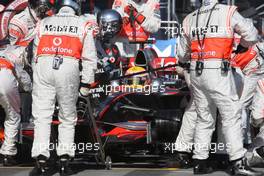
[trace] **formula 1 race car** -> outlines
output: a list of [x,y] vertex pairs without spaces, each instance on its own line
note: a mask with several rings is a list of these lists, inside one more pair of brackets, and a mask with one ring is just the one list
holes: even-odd
[[[165,151],[165,143],[174,143],[180,129],[182,117],[189,98],[189,92],[183,79],[179,78],[171,79],[176,76],[173,64],[172,67],[160,67],[160,60],[151,49],[145,49],[138,52],[137,56],[133,62],[139,62],[152,67],[151,73],[147,73],[148,79],[150,74],[158,75],[155,79],[147,80],[147,84],[141,85],[139,80],[147,71],[132,73],[119,78],[118,83],[110,92],[108,89],[108,95],[103,99],[82,97],[80,96],[77,103],[78,122],[76,128],[75,142],[78,147],[89,144],[89,150],[83,150],[83,148],[76,148],[77,157],[88,158],[93,157],[98,164],[106,165],[107,168],[111,168],[111,158],[143,157],[160,157],[171,151]],[[34,132],[32,123],[23,123],[21,127],[19,144],[28,145],[27,150],[30,149]],[[57,127],[60,123],[57,117],[59,109],[56,107],[54,113],[52,128],[51,143],[57,143]],[[111,85],[118,79],[114,79]],[[132,82],[130,81],[136,81],[137,85]],[[150,65],[156,63],[155,67]],[[20,148],[25,149],[25,147]]]
[[[157,46],[153,44],[147,47],[143,47],[137,52],[135,57],[115,62],[115,70],[119,69],[120,73],[116,75],[107,73],[108,77],[104,80],[100,75],[97,79],[98,82],[91,91],[91,97],[79,97],[77,104],[77,111],[78,119],[76,127],[75,140],[77,157],[81,157],[82,159],[95,158],[96,163],[105,165],[109,170],[111,167],[111,158],[118,158],[138,156],[147,157],[162,156],[169,152],[165,148],[165,143],[174,143],[180,129],[182,117],[189,98],[189,92],[184,79],[180,77],[175,69],[177,62],[176,56],[166,57],[157,54]],[[25,154],[28,154],[27,160],[30,158],[30,150],[34,135],[34,130],[32,122],[22,123],[19,135],[20,153],[23,153],[21,161],[25,161]],[[55,107],[52,125],[51,141],[52,145],[57,143],[57,128],[60,123],[58,120],[59,107]],[[4,139],[3,131],[0,131],[0,141]],[[175,43],[171,43],[171,41],[165,41],[170,45],[175,47]],[[19,1],[21,5],[25,5],[26,1]],[[13,13],[9,13],[8,20],[12,17]],[[21,8],[20,5],[15,8]],[[4,28],[2,32],[7,31]],[[6,36],[3,32],[2,36]]]

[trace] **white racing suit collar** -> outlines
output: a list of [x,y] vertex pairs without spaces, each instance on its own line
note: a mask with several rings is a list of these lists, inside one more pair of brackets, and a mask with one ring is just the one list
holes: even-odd
[[40,20],[37,16],[34,10],[29,7],[27,7],[26,10],[28,14],[29,14],[31,19],[33,20],[35,24]]

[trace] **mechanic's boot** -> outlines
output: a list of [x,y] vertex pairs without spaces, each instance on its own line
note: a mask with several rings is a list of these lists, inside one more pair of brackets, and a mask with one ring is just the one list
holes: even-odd
[[213,171],[212,167],[208,166],[207,160],[201,160],[195,159],[193,165],[193,171],[194,175],[199,174],[199,175],[212,173]]
[[14,166],[18,165],[17,164],[17,160],[16,162],[15,156],[8,155],[4,155],[3,162],[3,166],[9,167]]
[[234,161],[231,162],[232,164],[231,174],[237,176],[263,176],[264,173],[257,171],[253,170],[252,168],[248,166],[247,159],[245,158],[244,158]]
[[187,153],[178,153],[178,159],[180,160],[180,164],[182,168],[188,168],[192,167],[192,163],[191,154]]
[[52,175],[48,173],[47,161],[47,157],[43,156],[44,155],[39,155],[36,160],[36,164],[32,171],[29,174],[29,176],[47,176]]
[[259,164],[263,164],[264,162],[264,157],[263,157],[264,155],[261,156],[261,151],[257,150],[259,149],[255,149],[252,151],[248,151],[245,156],[247,158],[247,162],[250,167],[254,166],[258,166]]
[[64,155],[60,156],[60,162],[59,160],[60,164],[59,162],[60,166],[60,176],[64,176],[73,175],[73,172],[69,166],[70,156],[68,155]]
[[167,163],[167,167],[172,167],[183,168],[185,169],[190,168],[192,167],[192,163],[191,154],[186,152],[179,152],[175,153],[171,160],[170,159]]

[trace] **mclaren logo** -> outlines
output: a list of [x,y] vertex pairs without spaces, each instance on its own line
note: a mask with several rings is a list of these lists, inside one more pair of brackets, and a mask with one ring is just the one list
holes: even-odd
[[77,34],[78,31],[78,27],[76,26],[63,26],[57,25],[59,26],[54,25],[50,24],[52,25],[45,25],[44,30],[44,31],[51,32],[66,33],[70,33]]

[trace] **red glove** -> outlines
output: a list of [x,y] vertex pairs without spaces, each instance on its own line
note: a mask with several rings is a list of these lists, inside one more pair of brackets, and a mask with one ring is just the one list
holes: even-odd
[[124,9],[124,12],[130,16],[130,15],[132,11],[132,14],[138,23],[141,24],[144,22],[145,18],[142,14],[138,13],[137,9],[135,8],[130,4],[131,5],[127,5]]
[[124,25],[128,25],[129,23],[129,18],[127,17],[123,17],[123,23]]
[[124,12],[130,16],[132,10],[133,13],[133,16],[136,17],[138,13],[136,9],[137,8],[132,7],[134,6],[130,4],[128,5],[124,8]]

